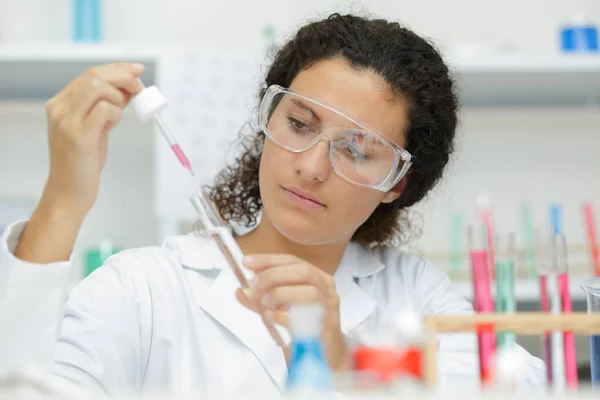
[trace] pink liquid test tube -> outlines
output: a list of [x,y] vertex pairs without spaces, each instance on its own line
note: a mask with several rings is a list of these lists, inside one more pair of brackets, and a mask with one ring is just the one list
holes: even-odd
[[589,248],[593,271],[593,275],[600,277],[600,252],[598,244],[598,240],[596,230],[594,213],[592,204],[588,202],[584,204],[583,212],[584,214],[584,219],[586,230],[586,234],[588,241]]
[[[569,290],[568,265],[567,258],[566,241],[564,235],[559,234],[555,236],[555,246],[558,275],[557,275],[559,290],[559,294],[563,313],[570,313],[573,311],[571,298]],[[564,331],[563,335],[565,364],[565,371],[567,388],[575,391],[578,387],[578,376],[576,354],[575,339],[573,331]]]
[[[489,267],[489,255],[487,251],[487,230],[484,226],[480,226],[474,233],[472,228],[469,229],[469,243],[474,299],[474,307],[476,312],[480,313],[493,312],[494,306],[491,294],[490,274]],[[480,326],[477,333],[480,373],[480,378],[482,386],[488,386],[492,381],[496,339],[493,327],[487,326]]]

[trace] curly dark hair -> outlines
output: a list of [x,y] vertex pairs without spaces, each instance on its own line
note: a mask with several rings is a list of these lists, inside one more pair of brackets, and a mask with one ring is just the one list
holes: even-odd
[[[354,234],[352,240],[363,245],[391,246],[406,237],[408,218],[406,209],[420,201],[439,181],[454,149],[453,143],[457,124],[458,103],[454,83],[442,58],[432,44],[398,23],[380,19],[372,19],[351,15],[333,14],[327,18],[304,26],[277,52],[260,93],[261,100],[267,87],[276,84],[287,88],[301,70],[320,60],[343,56],[356,70],[369,70],[378,74],[394,94],[408,102],[408,125],[405,132],[406,148],[413,156],[413,164],[406,178],[406,185],[400,197],[389,204],[380,204]],[[240,139],[241,153],[236,160],[218,174],[209,192],[225,220],[233,221],[248,227],[256,224],[258,214],[262,207],[259,186],[259,167],[264,141],[264,134],[259,132]]]

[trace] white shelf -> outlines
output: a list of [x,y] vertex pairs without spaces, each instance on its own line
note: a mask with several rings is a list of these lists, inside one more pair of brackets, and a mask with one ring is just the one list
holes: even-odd
[[155,47],[132,44],[65,44],[6,44],[0,45],[0,61],[21,61],[38,62],[42,61],[59,62],[65,62],[99,60],[114,61],[122,59],[149,61],[148,60],[154,61],[158,53],[158,49]]
[[[448,61],[458,83],[462,107],[531,107],[548,106],[577,107],[600,104],[600,55],[578,56],[568,55],[555,56],[486,56],[463,58],[449,57]],[[0,100],[44,100],[54,95],[70,81],[90,66],[118,61],[137,61],[145,63],[147,68],[143,78],[146,84],[153,83],[157,57],[161,53],[158,47],[141,46],[134,44],[42,44],[36,45],[0,45]]]
[[45,101],[57,93],[72,80],[89,67],[119,61],[132,61],[144,63],[146,67],[142,79],[146,85],[151,85],[154,81],[157,56],[158,52],[154,49],[133,45],[87,44],[49,44],[47,45],[0,45],[0,100],[30,100]]
[[459,58],[450,57],[448,61],[455,75],[459,89],[462,105],[466,107],[577,107],[600,106],[600,54],[594,55],[519,56],[506,56]]

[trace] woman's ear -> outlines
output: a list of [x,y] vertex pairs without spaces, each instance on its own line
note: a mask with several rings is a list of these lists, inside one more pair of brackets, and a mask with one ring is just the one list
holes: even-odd
[[407,176],[405,176],[397,183],[395,187],[394,187],[389,191],[387,192],[381,202],[384,203],[390,203],[399,198],[402,193],[404,190],[408,181]]

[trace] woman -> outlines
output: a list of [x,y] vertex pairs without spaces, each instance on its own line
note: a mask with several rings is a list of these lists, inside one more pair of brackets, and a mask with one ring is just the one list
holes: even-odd
[[[172,238],[163,246],[124,251],[108,260],[105,265],[79,284],[69,295],[55,353],[54,374],[95,391],[114,393],[121,390],[204,391],[224,394],[277,391],[285,384],[287,368],[284,350],[276,346],[250,305],[249,297],[261,303],[276,322],[286,325],[285,307],[296,302],[319,301],[326,309],[323,340],[329,365],[337,371],[349,368],[348,341],[365,331],[380,331],[407,303],[420,313],[470,313],[472,307],[455,292],[448,278],[425,261],[392,247],[406,231],[404,210],[421,200],[440,178],[451,154],[457,121],[457,101],[447,67],[431,44],[396,23],[335,14],[324,20],[305,25],[277,54],[261,91],[260,130],[245,146],[241,156],[220,174],[210,192],[224,218],[254,228],[236,239],[246,258],[243,263],[256,274],[249,291],[244,294],[213,242],[191,235]],[[123,63],[101,66],[85,72],[48,102],[50,171],[43,195],[30,220],[13,225],[5,235],[0,263],[10,274],[32,279],[43,269],[57,280],[65,277],[73,244],[83,219],[96,200],[110,130],[117,124],[129,98],[141,90],[137,79],[143,66]],[[440,336],[439,365],[442,383],[478,382],[475,339],[469,335]],[[520,382],[535,385],[543,383],[544,364],[522,351],[527,363]]]

